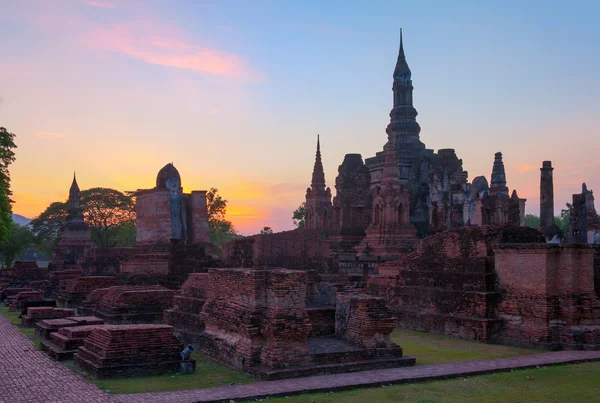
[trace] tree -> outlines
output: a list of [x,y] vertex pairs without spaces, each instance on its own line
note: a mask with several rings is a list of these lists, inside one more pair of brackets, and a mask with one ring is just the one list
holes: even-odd
[[207,193],[207,198],[208,220],[210,231],[211,242],[221,249],[223,243],[227,242],[239,236],[236,232],[232,223],[225,218],[227,205],[227,200],[223,199],[221,195],[218,194],[218,188],[211,188]]
[[568,233],[569,229],[569,225],[572,208],[572,203],[566,203],[566,208],[561,210],[560,215],[555,217],[555,222],[560,229],[562,230],[565,237],[566,242],[569,238],[570,234]]
[[271,227],[265,226],[262,230],[261,228],[260,234],[273,234],[273,231]]
[[[114,189],[97,187],[81,191],[81,208],[84,220],[90,226],[92,237],[97,247],[122,247],[135,245],[135,208],[132,195],[123,193]],[[67,223],[68,209],[68,202],[54,202],[43,212],[30,223],[32,230],[36,237],[36,243],[40,251],[48,253],[56,246],[60,239],[60,229]]]
[[540,217],[536,215],[532,214],[526,214],[524,218],[524,225],[528,227],[539,229],[540,227]]
[[9,235],[6,239],[0,242],[0,257],[2,261],[2,265],[7,267],[11,266],[14,260],[26,249],[33,243],[33,235],[27,226],[21,226],[13,222],[10,226]]
[[67,223],[68,205],[66,202],[53,202],[37,217],[30,222],[31,231],[35,236],[35,240],[36,249],[45,254],[50,254],[60,240],[60,229]]
[[297,228],[304,228],[305,222],[305,202],[304,202],[300,204],[300,205],[297,209],[293,211],[293,215],[292,217],[293,221],[293,225]]
[[16,160],[14,150],[12,149],[17,148],[14,142],[15,135],[7,131],[4,127],[0,127],[0,241],[7,240],[12,229],[12,210],[11,205],[12,201],[10,197],[12,194],[10,190],[10,174],[8,168],[12,162]]
[[92,228],[92,236],[97,246],[105,248],[117,246],[116,236],[118,232],[134,226],[135,220],[135,206],[132,197],[115,189],[96,187],[81,192],[81,207],[85,222]]

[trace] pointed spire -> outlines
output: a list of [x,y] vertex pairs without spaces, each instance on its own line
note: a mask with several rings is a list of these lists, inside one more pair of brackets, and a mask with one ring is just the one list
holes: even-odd
[[404,52],[403,44],[402,29],[400,31],[400,44],[398,57],[393,76],[394,80],[400,80],[406,83],[411,77],[411,72],[408,66]]
[[317,148],[316,155],[313,172],[312,177],[311,187],[316,188],[314,187],[320,188],[324,190],[325,186],[325,179],[323,167],[321,159],[320,144],[320,137],[318,134],[317,143]]
[[506,178],[505,169],[503,161],[501,152],[497,152],[495,155],[492,172],[491,179],[491,184],[490,191],[492,195],[501,194],[508,195],[508,188],[506,185]]
[[70,194],[74,192],[79,192],[80,190],[76,180],[76,174],[74,170],[74,174],[72,184],[70,190]]
[[404,52],[403,45],[402,28],[400,28],[400,47],[399,54],[400,56],[405,57]]

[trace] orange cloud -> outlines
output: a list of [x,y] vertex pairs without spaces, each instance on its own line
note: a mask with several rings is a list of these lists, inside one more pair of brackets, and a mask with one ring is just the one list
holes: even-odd
[[522,173],[528,172],[534,170],[539,169],[539,166],[535,165],[527,164],[522,164],[518,166],[518,169],[521,174]]
[[65,136],[64,133],[53,132],[39,131],[41,132],[37,132],[33,135],[36,137],[43,138],[61,138]]
[[152,64],[196,71],[220,76],[237,77],[247,79],[260,80],[261,76],[248,70],[243,60],[238,55],[192,43],[175,30],[152,21],[135,21],[117,25],[106,29],[102,28],[95,30],[79,39],[84,45],[93,48],[118,52],[133,58]]

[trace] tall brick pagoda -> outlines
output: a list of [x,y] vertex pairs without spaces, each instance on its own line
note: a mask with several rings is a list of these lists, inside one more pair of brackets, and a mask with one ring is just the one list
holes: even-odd
[[69,266],[78,266],[83,262],[85,253],[88,249],[95,247],[91,238],[91,231],[87,224],[85,223],[81,207],[81,199],[80,190],[74,173],[72,184],[69,191],[67,223],[61,229],[61,238],[57,246],[53,251],[52,264],[58,268]]
[[326,187],[324,171],[321,159],[320,144],[320,140],[318,135],[317,142],[317,149],[312,177],[311,186],[306,191],[305,214],[305,227],[308,229],[315,229],[323,231],[328,231],[331,227],[330,223],[332,219],[332,212],[331,191],[329,187]]

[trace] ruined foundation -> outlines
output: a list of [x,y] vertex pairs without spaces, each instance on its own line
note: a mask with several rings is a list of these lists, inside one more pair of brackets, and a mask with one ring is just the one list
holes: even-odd
[[[108,378],[130,377],[178,372],[182,361],[180,356],[183,346],[175,337],[171,326],[154,324],[135,324],[131,325],[107,325],[93,330],[89,336],[85,338],[84,345],[80,347],[73,358],[77,366],[97,379]],[[186,360],[190,362],[195,368],[195,360]]]

